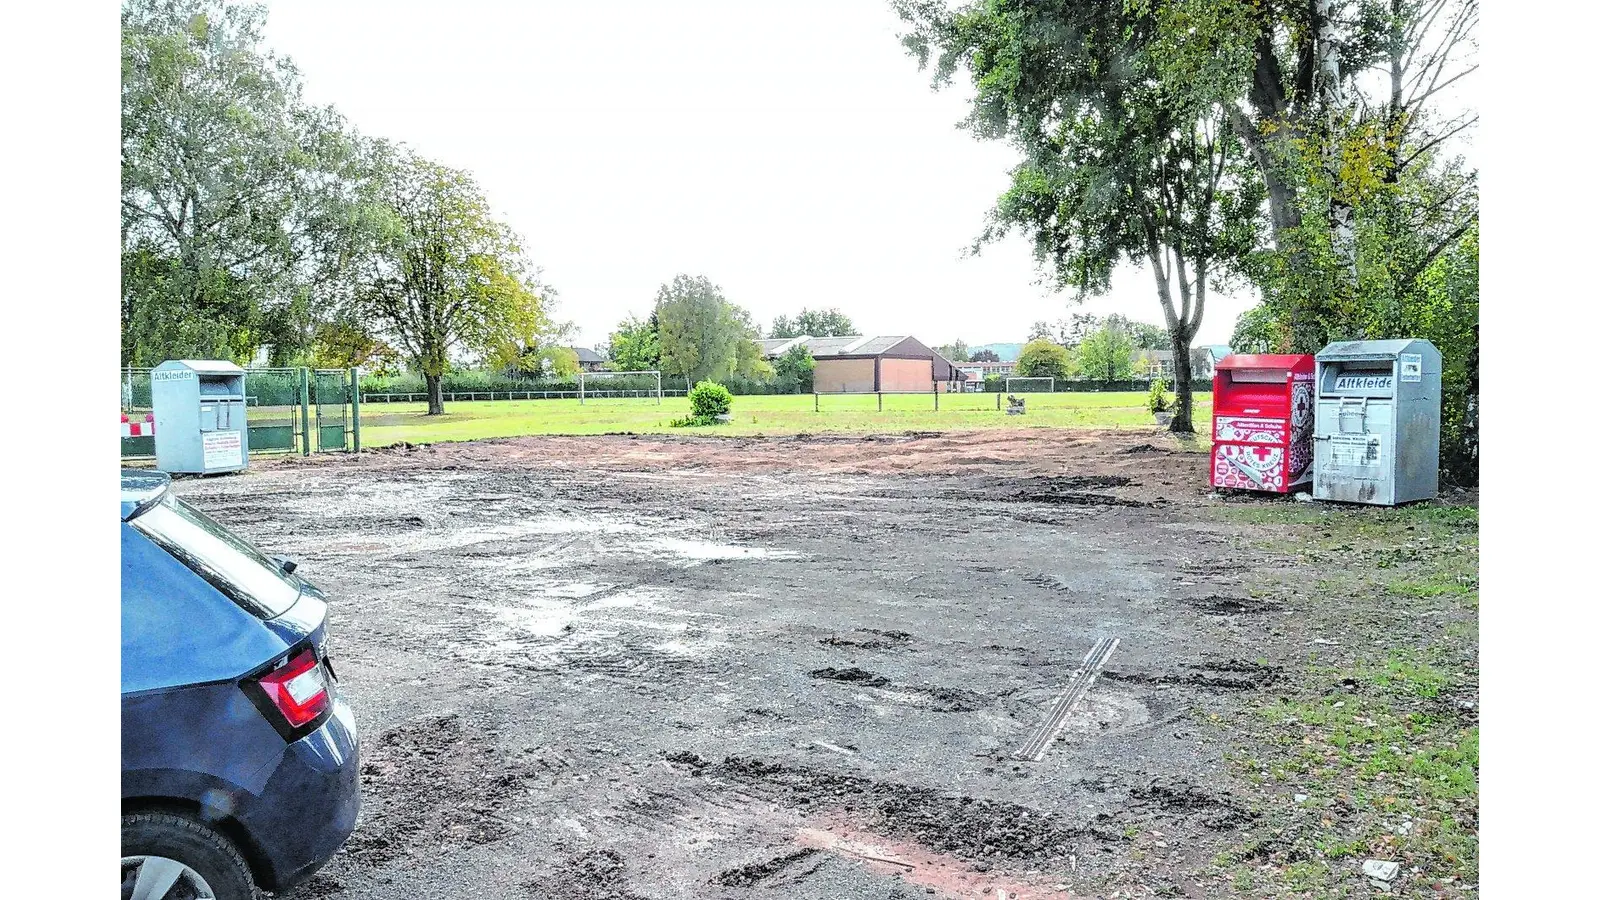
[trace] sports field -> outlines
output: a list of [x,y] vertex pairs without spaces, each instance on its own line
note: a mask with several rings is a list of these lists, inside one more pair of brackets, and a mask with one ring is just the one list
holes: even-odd
[[[415,444],[532,435],[672,432],[682,434],[770,435],[834,432],[850,433],[973,430],[998,427],[1154,428],[1154,419],[1145,406],[1146,394],[1139,392],[1025,394],[1027,414],[1015,417],[996,410],[995,394],[940,394],[937,412],[931,395],[884,395],[880,412],[877,395],[823,396],[817,402],[812,395],[735,396],[732,423],[702,428],[671,428],[671,420],[689,415],[688,401],[684,397],[664,398],[659,405],[652,399],[590,399],[581,405],[575,400],[446,402],[444,415],[428,418],[422,403],[365,403],[362,408],[362,445],[370,448],[404,442]],[[1205,437],[1210,431],[1211,394],[1196,394],[1196,431]]]

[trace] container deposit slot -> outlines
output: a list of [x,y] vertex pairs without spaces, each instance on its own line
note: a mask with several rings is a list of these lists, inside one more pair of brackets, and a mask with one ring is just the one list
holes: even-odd
[[205,432],[236,430],[245,427],[245,397],[235,388],[243,379],[224,376],[214,376],[200,375],[199,380],[200,406],[200,431]]

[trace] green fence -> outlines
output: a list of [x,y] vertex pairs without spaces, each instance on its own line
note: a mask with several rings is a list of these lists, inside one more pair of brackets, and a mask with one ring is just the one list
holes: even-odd
[[[248,426],[248,446],[250,453],[332,452],[359,451],[359,382],[356,370],[311,370],[303,368],[252,368],[244,370]],[[151,409],[150,368],[122,368],[121,373],[121,409],[126,422],[144,422]],[[153,436],[122,437],[121,454],[122,458],[146,458],[155,456]]]

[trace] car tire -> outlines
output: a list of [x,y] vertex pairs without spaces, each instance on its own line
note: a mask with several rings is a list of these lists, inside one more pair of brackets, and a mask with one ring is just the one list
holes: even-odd
[[[157,857],[176,861],[202,878],[216,900],[257,900],[259,895],[250,868],[232,841],[211,827],[183,816],[166,813],[144,813],[122,816],[121,835],[122,856],[124,860],[141,857]],[[123,898],[130,897],[135,877],[125,862],[123,869]],[[190,892],[180,890],[175,895],[188,897]]]

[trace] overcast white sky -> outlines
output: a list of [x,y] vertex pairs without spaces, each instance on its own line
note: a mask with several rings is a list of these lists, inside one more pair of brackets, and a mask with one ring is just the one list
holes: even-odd
[[[838,306],[866,333],[911,333],[927,343],[1021,341],[1033,320],[1062,318],[1069,298],[1042,288],[1026,242],[1019,237],[964,258],[1015,157],[1004,144],[978,142],[955,125],[964,112],[964,89],[935,93],[898,42],[899,22],[885,0],[821,0],[784,4],[707,0],[621,3],[351,0],[270,0],[267,40],[300,66],[312,102],[334,104],[363,132],[406,142],[434,160],[475,173],[495,208],[525,237],[532,257],[559,292],[558,316],[578,324],[580,345],[602,341],[622,316],[649,310],[657,287],[677,273],[706,274],[763,325],[806,306]],[[1129,268],[1117,274],[1113,293],[1076,309],[1162,321],[1149,272]],[[1201,343],[1226,343],[1236,318],[1254,300],[1212,297],[1199,335]]]

